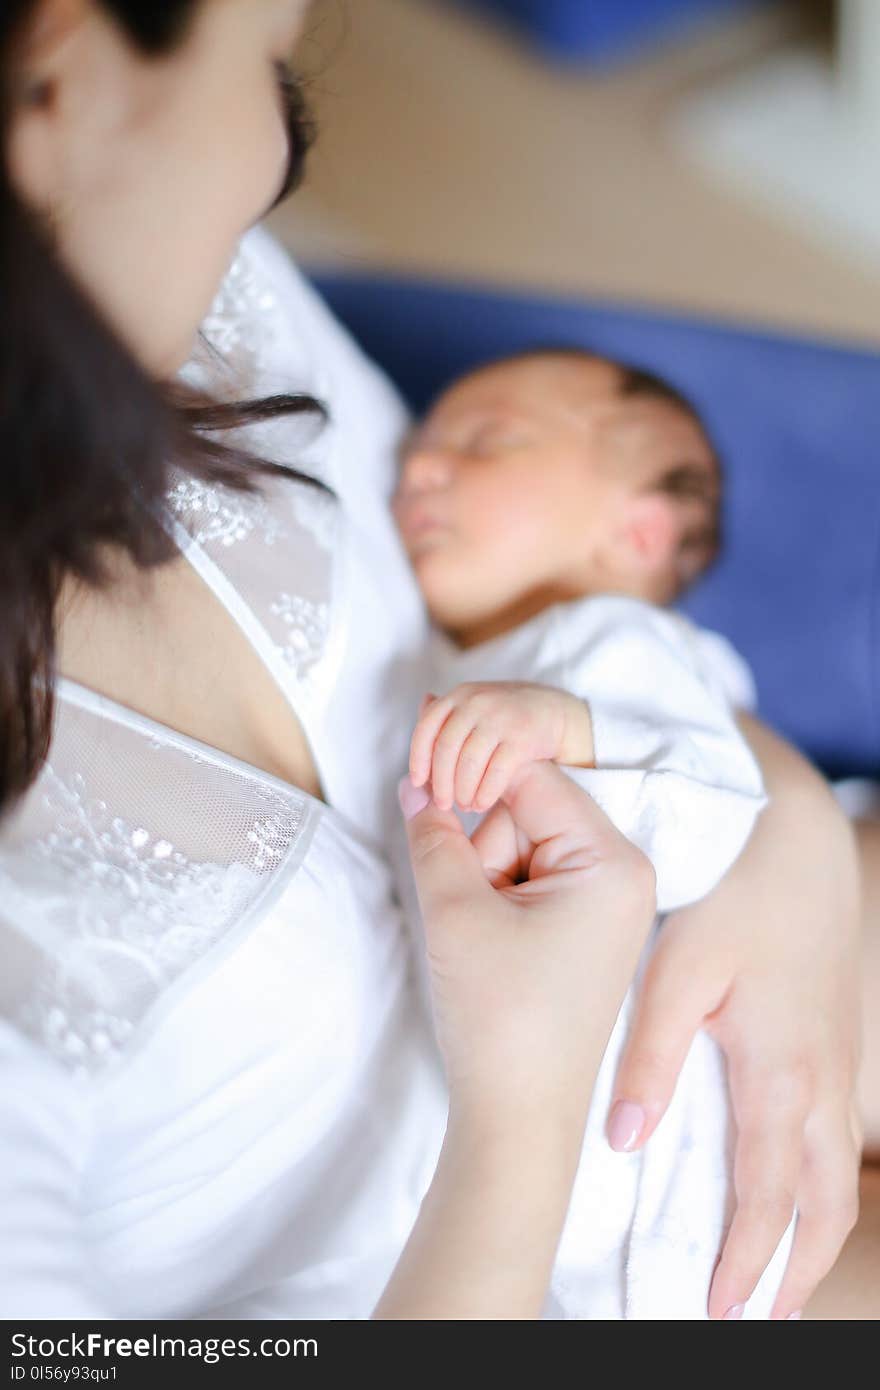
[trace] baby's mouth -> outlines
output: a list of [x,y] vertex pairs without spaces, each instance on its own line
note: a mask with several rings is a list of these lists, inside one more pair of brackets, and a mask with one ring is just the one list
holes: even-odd
[[436,540],[441,534],[449,532],[450,527],[429,508],[422,503],[407,501],[403,499],[395,499],[393,509],[398,528],[407,546],[411,550],[415,547],[419,547],[430,540]]

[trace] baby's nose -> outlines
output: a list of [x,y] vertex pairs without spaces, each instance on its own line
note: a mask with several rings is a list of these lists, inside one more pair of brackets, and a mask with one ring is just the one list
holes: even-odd
[[405,492],[420,492],[438,490],[448,486],[451,480],[454,464],[449,454],[437,447],[415,446],[407,452],[403,462],[401,480],[401,490]]

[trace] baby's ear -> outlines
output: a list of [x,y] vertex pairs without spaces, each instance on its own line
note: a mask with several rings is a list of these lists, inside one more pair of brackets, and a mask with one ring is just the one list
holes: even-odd
[[637,495],[629,502],[625,519],[620,535],[621,542],[627,550],[629,561],[645,573],[653,572],[667,567],[672,561],[679,545],[681,524],[675,500],[663,493],[652,492]]

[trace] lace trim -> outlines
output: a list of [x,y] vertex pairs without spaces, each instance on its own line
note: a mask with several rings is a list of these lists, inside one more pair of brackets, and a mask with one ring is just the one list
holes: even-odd
[[[240,244],[201,328],[214,354],[218,354],[236,378],[254,377],[261,361],[271,349],[266,336],[273,330],[280,308],[277,294],[257,265]],[[215,371],[217,364],[212,353],[209,362]],[[200,364],[204,363],[204,355],[195,358]]]
[[[295,593],[286,588],[257,597],[230,579],[253,615],[262,621],[268,640],[299,683],[314,685],[330,634],[335,561],[340,538],[339,504],[333,496],[298,480],[259,479],[259,493],[248,494],[177,473],[166,497],[168,511],[209,556],[214,549],[224,552],[258,537],[269,547],[286,546],[297,553],[299,566],[312,569],[311,592]],[[261,363],[271,357],[272,341],[282,336],[280,301],[263,269],[241,244],[203,326],[207,336],[243,385],[258,395],[266,384],[260,380]],[[245,443],[263,455],[320,477],[321,463],[314,455],[306,461],[303,444],[296,435],[316,424],[305,417],[290,417],[241,428]],[[198,371],[206,365],[197,351],[183,372]],[[322,449],[328,449],[332,426],[323,429]],[[207,384],[216,391],[217,363],[212,364],[215,379]],[[313,558],[307,562],[304,546],[313,548]]]
[[280,618],[290,631],[289,641],[280,648],[281,654],[294,671],[298,679],[303,679],[318,660],[323,652],[329,632],[330,621],[328,603],[313,603],[297,595],[291,595],[285,592],[271,606],[271,612]]
[[[106,801],[90,796],[85,778],[76,772],[66,780],[49,764],[42,771],[42,805],[51,815],[53,828],[20,849],[13,862],[14,875],[0,864],[4,908],[39,948],[42,965],[15,1022],[74,1074],[89,1074],[117,1060],[151,1004],[238,921],[291,850],[310,818],[309,800],[258,783],[249,789],[259,805],[240,841],[239,858],[227,863],[194,860],[170,841],[122,817],[110,815]],[[41,886],[38,896],[27,888],[31,874]],[[195,762],[205,762],[195,750],[184,750]]]
[[182,522],[193,538],[199,545],[218,544],[227,548],[257,532],[268,546],[289,538],[289,532],[274,509],[269,507],[263,494],[250,495],[185,476],[179,480],[165,496],[171,510]]

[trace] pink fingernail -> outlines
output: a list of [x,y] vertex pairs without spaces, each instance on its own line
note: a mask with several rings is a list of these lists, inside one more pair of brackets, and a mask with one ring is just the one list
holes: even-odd
[[398,793],[401,809],[405,819],[409,821],[426,807],[429,803],[431,798],[425,787],[416,788],[408,777],[403,777],[398,786]]
[[634,1148],[644,1127],[646,1117],[642,1106],[628,1101],[621,1101],[616,1103],[611,1112],[608,1125],[608,1139],[611,1148],[618,1152],[629,1152]]
[[737,1303],[728,1308],[724,1315],[722,1320],[737,1320],[742,1319],[744,1311],[744,1304]]
[[786,1320],[798,1320],[802,1319],[803,1314],[801,1310],[796,1310],[787,1316]]

